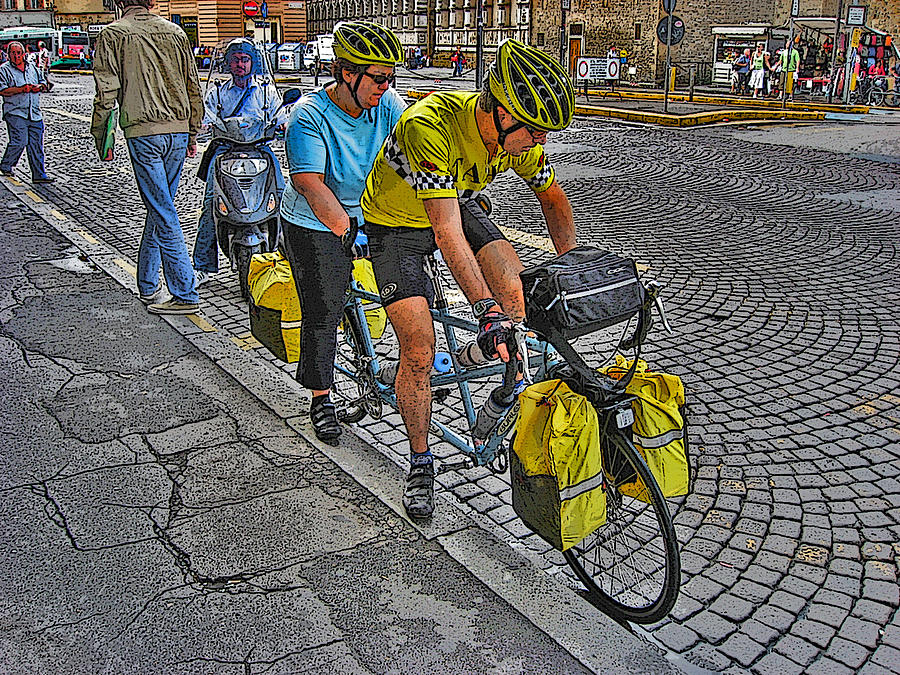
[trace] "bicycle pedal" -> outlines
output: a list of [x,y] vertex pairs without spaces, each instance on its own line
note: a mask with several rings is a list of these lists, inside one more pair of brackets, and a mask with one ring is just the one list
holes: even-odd
[[442,405],[451,392],[449,388],[439,388],[432,391],[432,401]]

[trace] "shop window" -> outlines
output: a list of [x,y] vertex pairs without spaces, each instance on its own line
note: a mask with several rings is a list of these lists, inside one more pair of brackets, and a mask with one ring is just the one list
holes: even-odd
[[639,41],[642,35],[642,27],[641,23],[637,22],[634,25],[634,40]]
[[569,36],[583,36],[583,24],[576,23],[570,25],[569,32]]
[[38,10],[43,8],[43,0],[27,0],[27,4],[26,8],[32,10]]
[[4,0],[4,9],[9,10],[14,10],[17,8],[16,5],[17,0]]

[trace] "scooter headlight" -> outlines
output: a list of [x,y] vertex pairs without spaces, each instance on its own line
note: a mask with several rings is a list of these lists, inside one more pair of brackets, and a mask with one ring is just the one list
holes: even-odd
[[227,216],[229,211],[227,206],[222,198],[218,196],[217,201],[217,208],[219,212],[222,216]]
[[267,163],[264,159],[256,158],[243,158],[228,160],[222,163],[222,170],[225,174],[235,178],[250,177],[256,176],[264,172],[267,168]]
[[274,193],[270,193],[267,203],[267,212],[271,213],[276,209],[277,203],[276,197]]

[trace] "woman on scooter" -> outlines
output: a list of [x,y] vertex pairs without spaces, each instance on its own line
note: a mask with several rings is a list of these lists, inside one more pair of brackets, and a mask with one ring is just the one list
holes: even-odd
[[[204,102],[204,128],[211,125],[213,139],[203,156],[199,176],[207,181],[193,254],[193,264],[198,287],[218,271],[218,255],[216,233],[212,211],[214,186],[213,175],[216,157],[227,149],[226,145],[216,143],[216,139],[227,138],[230,131],[229,120],[239,120],[241,138],[231,139],[241,143],[261,138],[268,126],[275,125],[283,126],[287,120],[287,113],[280,108],[282,100],[273,82],[266,76],[259,52],[251,40],[240,38],[231,41],[227,46],[224,58],[232,79],[218,81],[209,89]],[[264,146],[278,168],[275,177],[279,194],[284,188],[284,179],[278,162],[270,147]],[[202,171],[208,164],[208,170]]]
[[336,332],[353,266],[342,245],[341,237],[349,230],[351,216],[361,225],[364,220],[359,204],[368,173],[383,143],[406,107],[393,88],[395,65],[404,61],[400,42],[390,30],[368,21],[340,22],[334,29],[334,60],[331,71],[335,81],[303,97],[294,108],[287,126],[285,142],[290,179],[281,204],[284,240],[302,310],[300,357],[296,378],[312,395],[310,418],[318,439],[334,444],[342,433],[330,397],[336,348]]

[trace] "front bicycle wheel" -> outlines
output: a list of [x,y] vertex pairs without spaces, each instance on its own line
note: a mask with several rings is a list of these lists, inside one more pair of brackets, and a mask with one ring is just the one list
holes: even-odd
[[874,89],[870,91],[868,98],[868,103],[870,106],[879,107],[883,105],[885,100],[885,91],[880,89]]
[[[606,524],[562,554],[587,591],[589,599],[615,619],[641,623],[653,623],[663,619],[674,606],[680,584],[680,560],[675,530],[661,490],[633,443],[607,418],[602,439],[604,468],[608,480]],[[619,488],[630,483],[629,493],[637,496],[624,495]]]

